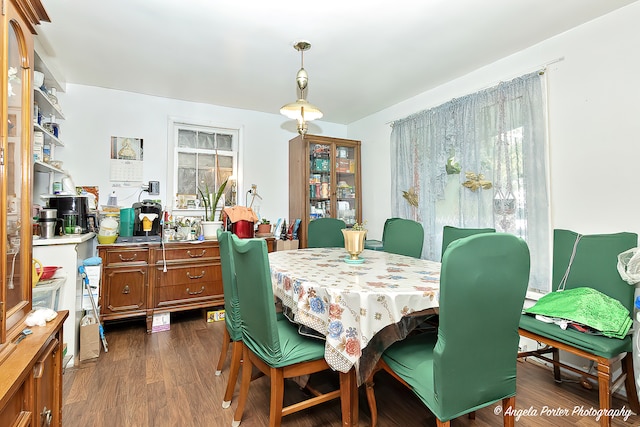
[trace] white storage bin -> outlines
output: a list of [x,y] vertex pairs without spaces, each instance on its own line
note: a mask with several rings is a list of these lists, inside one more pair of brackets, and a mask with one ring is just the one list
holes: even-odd
[[45,308],[49,308],[57,311],[60,297],[60,288],[67,278],[56,278],[45,284],[39,285],[32,288],[32,307],[36,308],[40,307]]

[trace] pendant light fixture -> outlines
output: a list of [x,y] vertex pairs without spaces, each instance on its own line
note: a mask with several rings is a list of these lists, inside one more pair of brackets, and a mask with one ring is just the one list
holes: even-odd
[[301,67],[296,76],[297,91],[299,95],[297,101],[285,105],[280,109],[280,113],[289,118],[297,120],[297,130],[300,135],[306,134],[307,130],[307,122],[321,118],[323,114],[317,107],[307,101],[305,97],[308,81],[308,75],[304,67],[304,51],[309,50],[312,45],[306,41],[299,41],[292,46],[301,53]]

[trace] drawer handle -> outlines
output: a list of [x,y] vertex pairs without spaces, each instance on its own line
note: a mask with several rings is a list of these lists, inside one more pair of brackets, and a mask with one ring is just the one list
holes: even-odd
[[128,285],[125,285],[122,291],[122,294],[128,294],[130,293],[130,289]]
[[42,422],[41,426],[50,426],[52,421],[52,411],[45,406],[40,414]]
[[200,275],[196,276],[191,276],[191,275],[188,271],[186,274],[189,279],[199,279],[204,277],[205,275],[205,271],[203,270]]
[[132,261],[136,259],[137,257],[137,253],[134,253],[132,257],[130,258],[125,258],[121,255],[123,254],[118,254],[119,257],[121,261],[126,261],[124,262],[131,261]]
[[202,285],[201,290],[197,291],[190,291],[190,290],[188,287],[186,290],[189,295],[197,295],[203,293],[205,289],[205,286],[203,286]]
[[190,250],[187,250],[187,254],[192,258],[199,258],[204,256],[206,252],[206,250],[202,250],[201,254],[197,255],[198,254],[192,254]]

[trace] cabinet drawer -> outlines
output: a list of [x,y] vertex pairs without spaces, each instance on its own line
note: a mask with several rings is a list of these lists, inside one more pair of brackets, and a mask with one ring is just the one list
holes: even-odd
[[134,248],[136,249],[129,249],[107,250],[106,255],[100,254],[102,258],[105,267],[120,265],[147,263],[149,251],[146,249]]
[[26,383],[22,383],[13,395],[8,400],[5,406],[0,411],[0,425],[5,426],[23,426],[30,425],[29,422],[32,414],[26,404],[28,400],[26,390]]
[[166,273],[161,270],[157,270],[157,275],[156,286],[154,290],[156,307],[161,307],[167,303],[187,303],[193,300],[199,300],[222,295],[222,283],[219,264],[214,265],[211,264],[186,267],[169,267]]
[[146,299],[147,271],[146,267],[142,268],[135,268],[121,269],[106,268],[104,272],[104,277],[102,303],[105,313],[114,313],[139,310],[146,307]]
[[[219,249],[217,246],[207,245],[206,246],[193,244],[186,247],[173,248],[169,247],[165,248],[164,255],[164,259],[167,261],[210,261],[216,258],[219,258]],[[161,250],[158,250],[156,254],[156,259],[158,262],[162,262],[163,254]]]
[[219,263],[211,263],[207,264],[201,264],[190,266],[167,266],[167,272],[163,272],[160,268],[156,268],[157,279],[155,283],[157,288],[180,285],[184,285],[191,289],[200,288],[199,283],[218,281],[221,280],[220,267]]

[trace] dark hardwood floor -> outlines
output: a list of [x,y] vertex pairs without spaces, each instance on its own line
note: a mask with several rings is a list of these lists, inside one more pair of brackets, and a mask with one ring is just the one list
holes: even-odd
[[[237,401],[237,388],[231,408],[223,410],[221,404],[228,373],[228,359],[221,376],[214,376],[216,362],[220,351],[224,322],[206,323],[202,311],[171,314],[171,330],[147,335],[143,319],[104,325],[110,352],[102,352],[98,358],[67,369],[63,378],[63,426],[68,427],[103,427],[230,426]],[[549,426],[598,426],[595,415],[572,414],[576,408],[588,411],[597,407],[597,389],[589,390],[574,382],[554,383],[551,371],[530,361],[518,363],[517,409],[525,412],[515,424],[528,427]],[[413,394],[384,373],[376,375],[376,392],[380,427],[412,427],[435,426],[435,419]],[[288,427],[313,427],[340,426],[340,406],[337,400],[284,418],[282,425]],[[268,425],[269,387],[267,378],[260,378],[252,383],[242,427],[260,427]],[[462,417],[452,421],[452,427],[482,427],[502,425],[502,418],[495,414],[497,404],[477,411],[475,421]],[[370,420],[364,389],[360,388],[360,426],[368,426]],[[303,393],[292,381],[285,391],[285,403],[293,401]],[[625,421],[621,418],[614,419],[613,426],[640,426],[640,416],[632,415]],[[329,372],[313,383],[337,384],[337,376]],[[628,408],[626,401],[615,399],[614,408]],[[565,411],[569,413],[554,416],[544,411]]]

